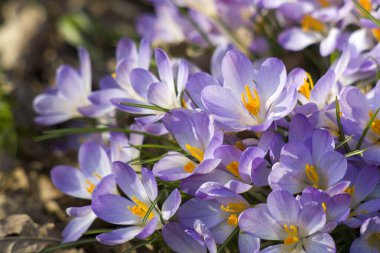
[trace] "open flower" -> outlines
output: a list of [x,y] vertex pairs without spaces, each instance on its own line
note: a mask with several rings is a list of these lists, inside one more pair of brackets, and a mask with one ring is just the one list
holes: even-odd
[[215,85],[210,85],[205,87],[202,92],[202,100],[209,112],[214,115],[217,122],[225,129],[231,131],[236,131],[249,130],[262,132],[269,128],[273,121],[280,119],[290,113],[295,106],[297,93],[295,89],[291,87],[285,87],[286,79],[286,70],[284,64],[278,59],[274,58],[270,58],[264,61],[257,72],[254,68],[250,60],[243,54],[235,50],[231,50],[224,57],[222,63],[222,73],[224,80],[223,87]]
[[282,241],[281,244],[270,246],[260,252],[290,252],[299,253],[304,252],[308,253],[317,252],[335,252],[335,243],[330,234],[319,232],[325,226],[326,216],[322,207],[315,205],[305,205],[301,207],[298,201],[289,192],[282,190],[278,190],[269,194],[266,204],[259,205],[253,208],[248,209],[242,213],[239,219],[239,226],[241,230],[252,234],[261,239]]
[[[79,152],[79,169],[69,166],[64,166],[62,165],[54,167],[51,172],[52,183],[61,191],[66,194],[78,198],[91,200],[93,192],[96,186],[102,179],[104,177],[111,174],[111,164],[106,152],[101,146],[92,142],[81,145]],[[63,242],[67,242],[74,241],[80,238],[85,231],[91,226],[96,217],[90,205],[82,207],[73,207],[66,209],[69,215],[74,217],[66,227],[62,234],[63,238]]]
[[213,121],[207,113],[182,109],[173,110],[173,111],[164,118],[164,123],[169,132],[173,134],[181,148],[189,154],[196,162],[190,159],[186,156],[180,153],[172,151],[155,164],[153,170],[154,174],[163,180],[170,181],[180,180],[188,177],[194,174],[205,174],[210,172],[215,169],[221,160],[214,157],[214,150],[221,145],[223,141],[223,133],[216,128]]
[[161,214],[157,211],[156,206],[150,209],[157,197],[157,184],[152,172],[144,168],[141,170],[142,180],[130,166],[121,162],[113,162],[113,175],[117,185],[127,197],[121,196],[115,193],[100,194],[99,192],[107,192],[102,188],[109,186],[105,184],[103,187],[97,187],[95,191],[96,197],[93,201],[91,206],[95,214],[103,220],[113,224],[122,225],[127,225],[128,227],[117,229],[110,232],[101,234],[96,237],[99,242],[109,245],[121,244],[134,238],[144,239],[153,234],[156,229],[161,228],[162,225],[159,218],[162,214],[163,219],[168,220],[174,215],[179,206],[181,201],[181,197],[178,190],[174,190],[163,204]]
[[80,65],[79,70],[76,70],[70,66],[65,65],[58,67],[56,75],[56,87],[41,94],[36,97],[33,102],[34,109],[39,115],[35,120],[38,124],[45,125],[52,125],[61,123],[72,118],[79,117],[85,114],[87,107],[90,106],[90,102],[87,98],[91,91],[91,64],[88,52],[85,48],[80,48],[78,52],[79,52]]
[[360,231],[361,237],[357,238],[352,244],[350,249],[350,253],[363,252],[373,253],[380,252],[380,217],[377,216],[366,220],[363,223],[360,228]]
[[302,192],[306,187],[310,186],[318,189],[327,190],[341,181],[346,172],[347,166],[347,162],[344,156],[334,150],[335,146],[334,140],[327,130],[317,129],[312,132],[311,140],[307,138],[303,141],[291,141],[284,146],[281,152],[280,161],[274,165],[269,176],[269,184],[273,190],[282,189],[294,193]]

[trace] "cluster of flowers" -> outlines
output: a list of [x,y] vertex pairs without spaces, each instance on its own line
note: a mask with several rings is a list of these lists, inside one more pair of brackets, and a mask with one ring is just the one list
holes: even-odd
[[[64,65],[57,70],[56,87],[35,98],[34,107],[39,116],[35,119],[39,124],[52,125],[77,117],[91,117],[113,129],[117,126],[116,111],[123,111],[134,116],[134,123],[124,130],[131,135],[112,131],[102,143],[86,142],[79,149],[79,169],[68,166],[56,166],[51,172],[52,181],[61,191],[73,197],[92,200],[89,206],[68,208],[67,213],[73,218],[63,232],[64,243],[78,240],[97,218],[118,226],[115,230],[99,234],[96,238],[101,243],[111,245],[120,244],[135,238],[152,242],[160,238],[173,250],[181,253],[216,252],[233,244],[238,233],[237,244],[240,252],[336,252],[340,246],[350,247],[350,252],[380,252],[380,81],[364,94],[361,89],[351,85],[362,81],[371,82],[375,80],[378,67],[380,29],[374,21],[363,17],[351,0],[302,0],[207,1],[185,0],[174,3],[170,1],[155,1],[156,15],[144,15],[138,20],[137,28],[144,37],[139,48],[129,39],[122,39],[116,48],[116,72],[102,79],[99,90],[91,91],[91,63],[86,49],[79,49],[80,70]],[[276,40],[287,50],[301,50],[314,43],[320,43],[320,55],[336,54],[329,69],[315,84],[310,74],[300,67],[287,73],[284,63],[278,58],[258,59],[252,63],[247,54],[258,52],[265,53],[269,38],[249,36],[248,44],[239,37],[253,24],[261,26],[257,19],[264,12],[274,15],[272,21],[283,30]],[[151,48],[157,41],[175,43],[187,40],[202,47],[210,43],[217,47],[211,59],[211,74],[202,71],[195,65],[183,59],[170,59],[164,50]],[[145,141],[158,139],[170,144],[155,146],[171,150],[150,163],[139,159]],[[375,0],[356,3],[376,17]],[[156,68],[152,68],[152,52]],[[181,13],[185,6],[189,13]]]

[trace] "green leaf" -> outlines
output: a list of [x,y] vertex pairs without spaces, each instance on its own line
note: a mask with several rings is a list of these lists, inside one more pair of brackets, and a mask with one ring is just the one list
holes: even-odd
[[337,97],[335,99],[336,115],[338,127],[339,136],[339,140],[344,147],[346,151],[347,152],[351,152],[351,150],[346,140],[345,135],[341,122],[341,115],[339,101]]
[[354,135],[351,135],[349,136],[345,139],[338,145],[334,148],[336,149],[339,149],[341,147],[353,138]]
[[168,110],[157,105],[140,104],[136,103],[122,102],[120,104],[129,106],[139,108],[149,109],[151,110],[164,112],[168,112]]
[[360,155],[368,149],[366,147],[365,149],[359,150],[355,150],[351,152],[345,154],[345,156],[346,158],[357,155]]
[[130,248],[123,252],[124,253],[129,253],[146,245],[151,244],[156,241],[159,237],[157,236],[152,239],[147,241],[145,241],[140,243]]
[[355,0],[353,0],[353,2],[357,9],[359,9],[365,17],[366,17],[372,21],[379,27],[380,27],[380,21],[377,19],[369,12],[359,3]]
[[369,122],[367,124],[361,135],[357,145],[356,148],[356,150],[360,150],[362,144],[372,124],[380,110],[380,106],[371,117]]
[[155,207],[159,199],[163,196],[163,192],[161,191],[160,193],[152,203],[149,208],[144,217],[143,220],[144,224],[147,221],[149,216]]
[[217,253],[223,252],[222,251],[239,231],[239,226],[237,226],[228,237],[222,245],[218,248]]
[[171,146],[155,144],[144,144],[140,145],[133,145],[125,146],[125,148],[130,148],[128,147],[133,148],[139,149],[146,148],[151,148],[164,149],[175,150],[179,148],[178,146]]
[[97,242],[96,238],[87,238],[89,239],[85,239],[73,242],[65,243],[55,246],[43,249],[44,250],[39,251],[39,253],[45,253],[54,252],[61,249],[73,248],[74,247],[81,246],[83,245],[92,243]]
[[98,234],[105,233],[113,231],[113,229],[92,229],[94,230],[89,230],[84,233],[83,235],[89,235]]
[[98,128],[70,128],[54,130],[51,130],[43,132],[45,134],[35,138],[36,141],[42,141],[54,138],[56,138],[68,135],[83,134],[99,133],[104,132],[115,132],[132,133],[144,135],[148,135],[153,137],[157,137],[153,135],[152,135],[142,132],[129,129],[113,128],[102,127]]

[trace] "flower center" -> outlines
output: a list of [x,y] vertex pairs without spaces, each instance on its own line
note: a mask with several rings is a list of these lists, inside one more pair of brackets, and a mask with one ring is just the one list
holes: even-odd
[[[380,135],[380,120],[378,119],[376,119],[372,122],[371,127],[372,131],[374,132],[378,135]],[[369,113],[369,114],[370,119],[373,115],[372,109]]]
[[352,196],[355,191],[355,187],[353,184],[352,186],[347,188],[344,192]]
[[185,146],[187,150],[188,150],[190,154],[200,162],[203,161],[204,156],[204,152],[200,149],[196,147],[189,145],[191,144],[186,144]]
[[302,86],[300,86],[299,91],[302,95],[303,95],[308,99],[310,99],[311,90],[314,88],[314,84],[312,79],[309,73],[307,71],[306,73],[307,77],[305,79],[304,77],[304,82]]
[[247,148],[246,147],[241,141],[236,141],[234,145],[234,147],[235,147],[240,150],[243,151]]
[[247,207],[245,204],[241,203],[228,203],[226,206],[222,205],[221,204],[220,209],[227,213],[232,213],[228,216],[227,221],[227,223],[232,226],[237,226],[238,224],[238,215],[246,209]]
[[365,10],[370,11],[371,11],[372,7],[372,5],[371,0],[360,0],[358,1],[359,3]]
[[374,28],[376,29],[372,29],[371,31],[374,37],[380,42],[380,29],[378,28]]
[[325,24],[309,15],[305,15],[302,19],[301,21],[301,25],[302,29],[303,30],[307,32],[308,31],[324,32],[326,29]]
[[318,188],[319,184],[319,177],[317,172],[314,166],[307,164],[305,166],[305,170],[306,176],[311,183],[313,187]]
[[326,213],[327,207],[326,208],[326,203],[324,202],[322,202],[321,205],[325,213]]
[[226,164],[226,169],[232,174],[237,177],[239,177],[239,173],[238,169],[239,163],[236,161],[232,161],[232,162],[227,165]]
[[[86,179],[85,182],[88,186],[86,186],[86,190],[90,193],[92,193],[94,191],[96,184],[92,183],[90,180]],[[94,176],[100,180],[103,178],[97,173],[95,172],[94,171],[93,176]]]
[[[130,207],[131,206],[126,207],[135,215],[141,218],[144,218],[147,213],[147,212],[149,209],[149,207],[144,203],[138,199],[134,196],[132,196],[132,201],[137,205]],[[148,217],[148,220],[150,220],[154,217],[154,213],[152,212],[151,212]]]
[[195,164],[191,162],[188,162],[183,168],[185,172],[190,173],[192,173],[193,172],[195,168]]
[[318,0],[321,6],[324,7],[329,7],[330,5],[329,0]]
[[291,245],[298,242],[299,241],[298,232],[298,228],[296,226],[292,225],[288,226],[286,223],[283,227],[288,236],[284,239],[284,244],[287,245]]
[[257,117],[260,110],[260,99],[258,93],[256,89],[253,89],[254,97],[248,85],[245,85],[245,92],[243,92],[241,96],[242,98],[242,102],[247,110],[248,110],[250,114],[256,117]]

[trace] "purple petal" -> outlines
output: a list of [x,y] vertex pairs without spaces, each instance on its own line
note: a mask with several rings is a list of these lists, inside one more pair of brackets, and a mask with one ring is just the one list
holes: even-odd
[[258,253],[260,249],[260,239],[250,234],[245,232],[240,232],[239,235],[238,243],[239,251],[241,253]]
[[268,208],[273,218],[282,225],[287,224],[297,224],[300,213],[300,207],[299,203],[293,196],[293,195],[286,191],[282,190],[278,190],[270,193],[267,200]]
[[162,180],[171,181],[175,181],[183,179],[188,177],[194,173],[192,172],[187,172],[183,169],[189,162],[195,166],[196,166],[196,164],[182,154],[175,152],[169,152],[169,153],[154,165],[153,170],[154,175],[162,179]]
[[86,94],[90,93],[91,91],[91,83],[92,79],[91,72],[91,64],[90,57],[88,51],[84,48],[79,48],[78,54],[79,52],[80,66],[80,74],[83,80],[83,83]]
[[136,234],[136,238],[140,239],[144,239],[148,237],[154,233],[157,227],[158,223],[158,217],[153,217],[145,226],[143,230],[137,235]]
[[278,40],[278,41],[285,49],[293,51],[299,51],[303,49],[312,44],[316,43],[322,39],[322,37],[320,34],[313,32],[305,32],[298,28],[292,28],[288,30],[286,30],[279,35]]
[[203,72],[198,72],[192,75],[191,75],[186,85],[186,89],[188,92],[191,99],[196,105],[198,107],[204,109],[203,103],[201,99],[201,94],[203,89],[208,86],[220,86],[220,85],[212,76],[207,73]]
[[86,232],[96,218],[96,215],[92,212],[91,212],[85,216],[73,218],[65,228],[62,233],[63,240],[62,243],[72,242],[77,240],[82,236],[84,232]]
[[66,209],[66,213],[70,216],[77,217],[82,217],[87,215],[92,212],[91,206],[89,205],[90,206],[76,207],[71,207]]
[[333,70],[329,70],[325,75],[321,77],[315,85],[315,87],[311,90],[310,97],[310,101],[315,103],[321,108],[326,104],[332,88],[335,83],[335,73]]
[[157,69],[159,74],[160,80],[166,82],[169,88],[169,90],[173,91],[173,95],[174,93],[174,82],[172,68],[168,55],[161,49],[156,49],[155,52],[155,56],[157,65]]
[[66,194],[74,197],[87,199],[91,199],[91,193],[86,190],[86,185],[85,178],[81,172],[77,169],[69,166],[57,166],[52,169],[51,174],[51,178],[54,185],[61,191]]
[[166,220],[168,220],[175,214],[179,207],[181,203],[181,195],[178,189],[174,189],[169,196],[165,201],[162,206],[162,212],[161,210],[162,217]]
[[305,205],[301,210],[298,222],[300,236],[305,237],[306,237],[315,233],[323,228],[326,222],[326,216],[323,210],[322,206],[312,205]]
[[130,227],[113,230],[112,232],[104,233],[97,236],[96,239],[101,243],[107,245],[115,245],[124,243],[132,239],[141,232],[144,228],[145,227],[139,226],[132,226]]
[[325,233],[318,233],[304,239],[303,242],[304,248],[305,246],[305,251],[309,253],[331,252],[332,253],[336,252],[336,248],[335,243],[333,239],[329,234]]
[[152,171],[149,170],[145,168],[142,168],[141,172],[142,176],[142,182],[144,186],[150,200],[153,201],[157,198],[157,183]]
[[136,68],[131,71],[130,76],[130,80],[133,88],[136,92],[138,94],[142,97],[146,99],[147,99],[147,96],[148,86],[153,83],[158,82],[157,78],[147,70],[140,68]]
[[80,167],[80,169],[85,177],[88,179],[92,179],[98,177],[93,173],[95,173],[102,177],[107,175],[111,173],[111,166],[109,158],[106,152],[101,146],[94,142],[87,142],[80,147],[78,156]]
[[57,81],[56,82],[59,90],[66,98],[71,99],[76,101],[81,100],[87,96],[86,89],[82,80],[77,71],[69,66],[61,66],[57,71],[56,77]]

